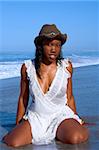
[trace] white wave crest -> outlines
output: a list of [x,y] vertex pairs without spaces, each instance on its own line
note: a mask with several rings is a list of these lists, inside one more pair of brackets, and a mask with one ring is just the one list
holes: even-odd
[[0,79],[4,79],[9,78],[16,77],[20,76],[20,71],[22,63],[23,62],[0,62]]
[[[6,62],[0,62],[0,79],[5,79],[9,78],[18,77],[20,76],[20,72],[21,66],[23,62],[24,61],[17,61],[11,62],[13,61],[10,61]],[[99,57],[93,57],[85,56],[71,55],[73,56],[69,56],[69,57],[71,60],[74,68],[80,67],[84,66],[95,65],[99,64]]]

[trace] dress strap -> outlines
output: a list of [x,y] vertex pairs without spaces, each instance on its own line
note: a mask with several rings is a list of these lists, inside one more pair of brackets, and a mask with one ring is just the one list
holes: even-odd
[[33,79],[34,71],[34,60],[25,60],[24,63],[26,67],[27,77],[28,80]]
[[67,67],[69,67],[70,63],[68,63],[72,61],[68,58],[67,59],[63,59],[62,63],[63,61],[63,68],[66,73],[67,73],[69,79],[71,77],[71,73],[67,70]]

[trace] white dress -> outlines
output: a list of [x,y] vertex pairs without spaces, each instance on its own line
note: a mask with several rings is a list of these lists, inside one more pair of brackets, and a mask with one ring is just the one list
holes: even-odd
[[57,69],[57,71],[55,76],[50,87],[48,92],[45,95],[43,92],[38,81],[34,64],[34,60],[27,60],[25,61],[25,65],[27,69],[27,73],[29,81],[29,85],[30,93],[32,97],[32,102],[26,113],[23,118],[27,120],[27,118],[31,126],[32,136],[32,143],[37,145],[48,144],[55,140],[56,134],[56,132],[59,125],[64,119],[72,118],[76,119],[80,124],[81,122],[81,120],[78,115],[74,114],[74,113],[67,104],[67,97],[66,92],[67,88],[68,78],[70,78],[70,74],[66,68],[67,67],[69,66],[68,60],[67,59],[63,59],[61,66],[58,62]]

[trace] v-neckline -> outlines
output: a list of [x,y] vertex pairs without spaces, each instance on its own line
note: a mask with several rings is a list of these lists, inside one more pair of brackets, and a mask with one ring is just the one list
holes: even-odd
[[[49,88],[48,88],[49,90],[47,90],[47,92],[45,93],[43,92],[43,90],[42,90],[41,86],[38,80],[38,81],[37,74],[36,74],[36,69],[35,69],[35,79],[39,89],[43,96],[45,96],[48,95],[48,93],[50,93],[54,85],[54,84],[57,78],[57,76],[59,71],[59,64],[57,64],[57,69],[56,69],[56,72],[55,75],[52,81],[50,86],[49,86]],[[34,68],[35,68],[35,67]]]

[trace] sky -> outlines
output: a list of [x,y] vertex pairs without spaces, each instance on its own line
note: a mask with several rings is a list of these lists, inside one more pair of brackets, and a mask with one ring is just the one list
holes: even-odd
[[34,48],[34,38],[39,35],[38,34],[43,24],[56,24],[62,33],[67,33],[68,37],[67,41],[64,46],[64,49],[66,49],[74,51],[82,51],[95,50],[99,51],[99,15],[98,17],[99,11],[99,1],[93,0],[81,1],[69,0],[71,1],[63,0],[55,0],[57,1],[45,0],[46,1],[38,0],[35,1],[31,0],[17,0],[12,1],[6,0],[0,0],[0,51],[4,52],[15,51],[24,51],[24,52],[33,50]]

